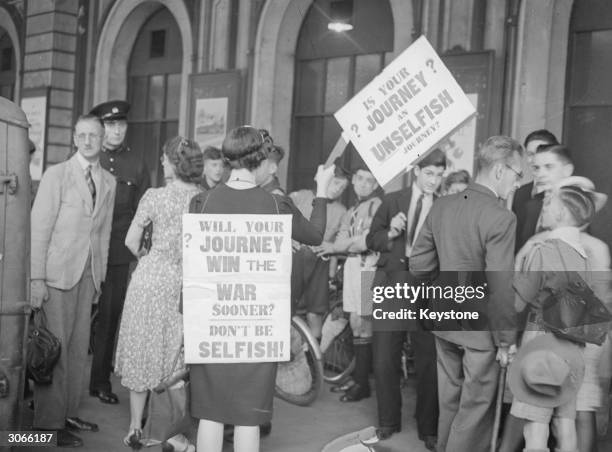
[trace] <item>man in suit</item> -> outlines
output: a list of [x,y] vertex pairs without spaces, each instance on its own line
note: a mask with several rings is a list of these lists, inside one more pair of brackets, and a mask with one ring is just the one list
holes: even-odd
[[114,176],[117,184],[108,262],[108,268],[99,303],[97,317],[94,327],[94,339],[93,356],[89,387],[90,395],[98,397],[102,403],[114,404],[118,403],[118,398],[112,391],[110,380],[116,333],[125,298],[130,264],[135,258],[125,245],[127,231],[136,212],[139,200],[150,185],[150,179],[143,155],[127,145],[125,140],[128,128],[127,116],[130,106],[126,101],[109,101],[95,106],[90,113],[100,118],[104,122],[105,132],[102,150],[100,157],[100,165]]
[[487,451],[492,432],[499,366],[496,360],[505,366],[515,349],[515,314],[513,304],[512,278],[516,217],[500,203],[508,196],[521,179],[520,164],[522,149],[519,143],[508,137],[495,136],[488,139],[478,153],[478,173],[475,180],[464,192],[440,198],[433,206],[413,248],[409,264],[414,277],[429,279],[438,278],[438,284],[486,285],[488,297],[469,307],[479,306],[483,318],[478,326],[460,322],[444,331],[434,330],[436,338],[438,381],[440,409],[437,451]]
[[34,309],[41,308],[46,315],[48,328],[61,341],[61,355],[53,373],[53,382],[47,386],[35,385],[34,398],[35,415],[33,425],[36,430],[57,430],[59,447],[74,447],[82,445],[81,439],[66,429],[97,431],[98,425],[79,419],[78,409],[84,381],[90,330],[91,305],[97,300],[106,270],[116,184],[112,175],[101,168],[99,158],[104,131],[103,125],[97,117],[86,114],[77,120],[74,131],[74,142],[78,150],[69,160],[51,167],[44,173],[32,211],[31,231],[31,303]]
[[[517,252],[534,233],[537,220],[542,207],[543,194],[539,187],[535,187],[533,180],[517,189],[512,200],[512,210],[515,214],[517,218],[516,242],[515,251]],[[539,129],[529,133],[525,139],[524,143],[525,155],[528,166],[532,169],[537,149],[541,146],[558,144],[558,141],[554,134],[545,129]]]
[[[377,431],[379,438],[384,439],[401,430],[401,402],[400,379],[401,352],[407,329],[411,331],[411,339],[415,355],[414,359],[417,378],[417,403],[416,412],[418,433],[428,448],[433,448],[436,436],[438,412],[435,357],[435,346],[433,335],[417,321],[375,320],[373,322],[373,358],[378,408],[379,427]],[[416,165],[413,171],[414,181],[411,187],[385,195],[374,217],[366,242],[367,248],[381,253],[377,265],[373,286],[402,284],[408,281],[408,259],[415,239],[435,199],[446,165],[445,153],[439,149],[434,149]],[[386,311],[395,311],[409,306],[396,300],[387,300],[379,306]]]

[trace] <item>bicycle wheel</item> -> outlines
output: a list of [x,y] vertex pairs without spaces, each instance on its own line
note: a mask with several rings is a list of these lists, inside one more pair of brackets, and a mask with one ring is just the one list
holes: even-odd
[[291,323],[291,360],[286,363],[279,363],[275,389],[275,396],[290,403],[301,406],[310,405],[317,397],[321,388],[323,376],[321,357],[317,342],[304,321],[299,316],[293,316]]
[[[355,364],[353,345],[353,336],[348,319],[342,317],[338,319],[333,320],[331,315],[336,307],[341,306],[341,302],[339,302],[328,312],[324,318],[323,325],[323,335],[322,344],[325,343],[325,348],[322,352],[323,356],[323,377],[326,382],[333,384],[341,384],[345,382],[354,370]],[[327,335],[331,335],[331,338],[326,338]]]

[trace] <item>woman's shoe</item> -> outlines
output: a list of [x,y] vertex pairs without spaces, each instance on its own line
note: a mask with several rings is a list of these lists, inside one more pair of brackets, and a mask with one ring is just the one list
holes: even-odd
[[133,450],[138,450],[142,448],[142,442],[141,444],[142,435],[142,431],[139,429],[132,429],[128,434],[123,440],[125,446],[129,447]]
[[185,436],[180,434],[173,437],[162,443],[162,452],[195,452],[195,446],[189,443],[189,442]]

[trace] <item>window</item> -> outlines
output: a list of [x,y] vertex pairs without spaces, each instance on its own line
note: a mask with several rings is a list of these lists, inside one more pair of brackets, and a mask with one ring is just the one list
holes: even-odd
[[146,151],[146,158],[153,186],[163,185],[163,172],[160,162],[161,148],[166,140],[178,134],[178,126],[182,63],[182,48],[180,34],[177,24],[169,11],[162,6],[143,26],[134,45],[128,70],[128,100],[131,104],[128,133],[128,142],[131,147],[138,148]]
[[[570,38],[566,85],[566,98],[563,142],[567,143],[572,152],[576,174],[586,176],[593,181],[598,191],[612,195],[612,184],[610,180],[610,165],[612,161],[612,152],[609,145],[612,139],[612,80],[609,75],[612,71],[612,3],[607,0],[582,0],[574,3],[570,24]],[[595,218],[589,229],[590,233],[612,246],[612,211],[607,205]]]
[[0,28],[0,96],[13,100],[15,96],[16,66],[14,51],[12,42],[8,34],[4,29]]
[[12,47],[7,47],[9,48],[3,48],[2,50],[0,66],[0,71],[10,71],[12,70],[13,62],[13,51]]
[[[292,142],[289,166],[288,189],[292,191],[303,188],[310,188],[318,164],[323,163],[340,136],[341,130],[333,115],[340,108],[383,69],[385,62],[385,54],[393,49],[393,22],[390,7],[387,1],[353,0],[353,30],[347,33],[334,33],[327,29],[331,0],[320,0],[313,3],[301,28],[296,51],[295,82],[292,127]],[[360,158],[351,145],[343,155],[343,163],[348,169],[360,163]]]
[[166,30],[155,30],[151,32],[150,58],[159,58],[164,57],[165,53],[166,34]]

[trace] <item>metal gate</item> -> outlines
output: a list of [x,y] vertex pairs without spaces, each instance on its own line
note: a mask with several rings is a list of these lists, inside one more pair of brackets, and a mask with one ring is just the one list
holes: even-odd
[[29,313],[28,293],[29,269],[30,204],[29,149],[27,143],[27,134],[28,124],[24,113],[17,105],[0,96],[0,431],[20,429],[24,373],[24,349],[27,330],[27,317]]

